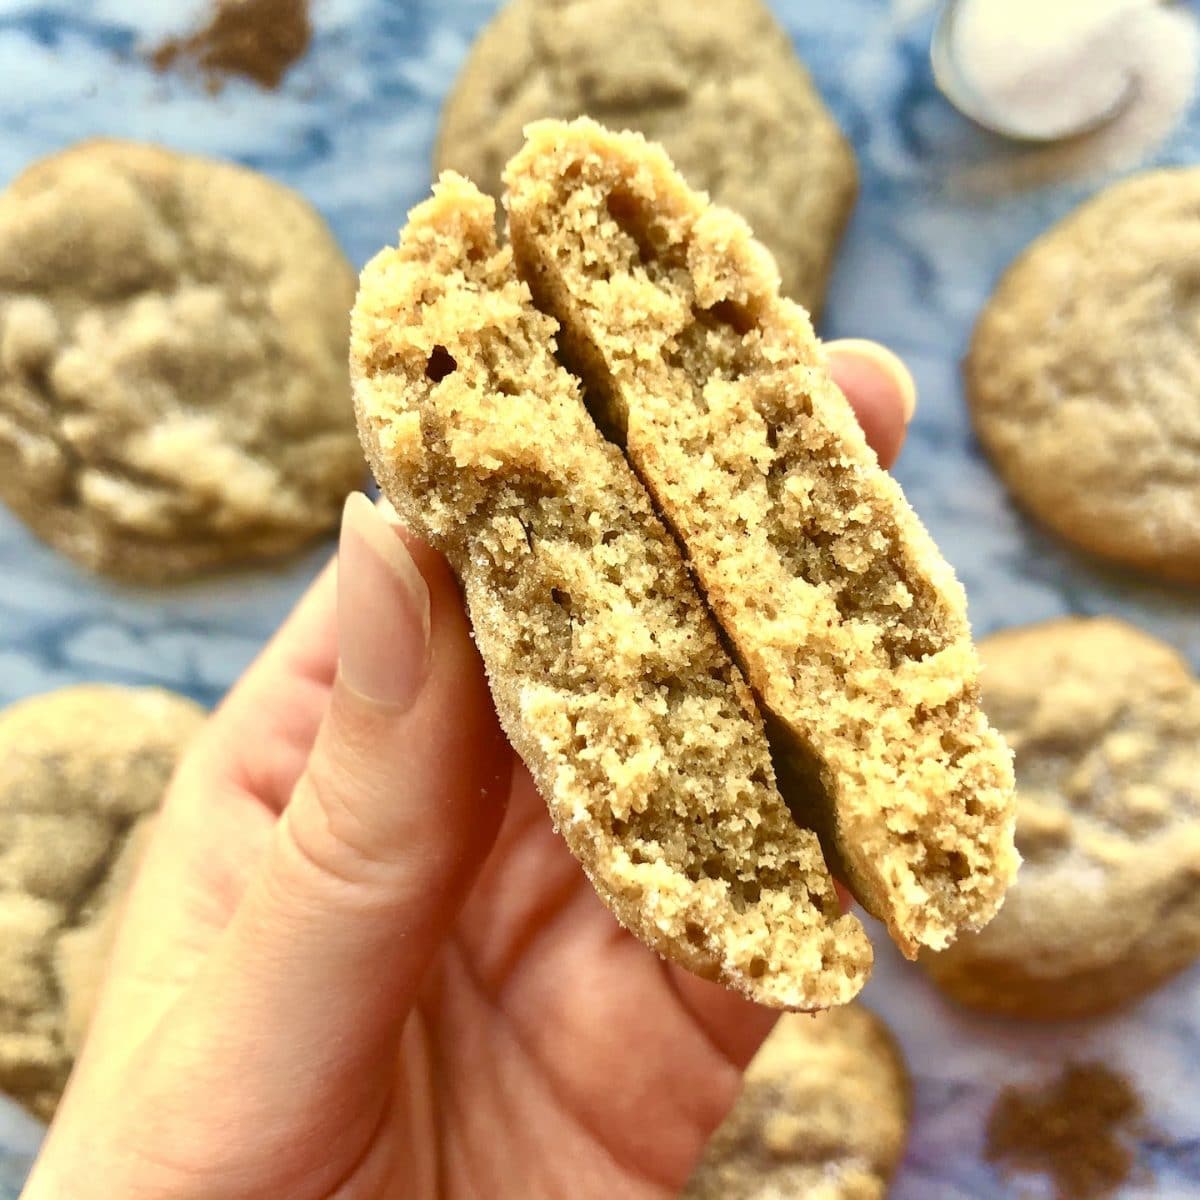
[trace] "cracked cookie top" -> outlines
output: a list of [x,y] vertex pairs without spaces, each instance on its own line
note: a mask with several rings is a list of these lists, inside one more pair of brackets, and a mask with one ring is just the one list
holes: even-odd
[[504,164],[522,145],[524,125],[538,118],[589,116],[614,129],[634,129],[663,144],[691,185],[711,191],[714,200],[740,212],[776,257],[784,291],[814,313],[820,311],[837,244],[854,202],[858,182],[853,153],[783,31],[760,0],[652,0],[513,0],[479,37],[444,110],[435,159],[438,170],[455,169],[498,200]]
[[1017,845],[1025,861],[999,915],[985,930],[924,961],[936,979],[957,997],[976,1006],[1036,1016],[1072,1016],[1107,1009],[1147,990],[1200,954],[1200,684],[1172,648],[1116,619],[1066,618],[996,634],[982,642],[985,707],[1015,750],[1018,800]]
[[33,165],[0,196],[0,496],[42,538],[85,567],[133,580],[166,581],[234,562],[290,551],[336,523],[341,500],[363,477],[347,378],[348,317],[356,276],[319,216],[291,190],[245,168],[130,142],[90,141]]
[[842,913],[815,834],[794,821],[776,787],[768,746],[752,696],[687,574],[683,558],[619,450],[605,440],[585,410],[581,382],[557,361],[556,322],[539,310],[515,270],[511,248],[497,244],[494,202],[463,178],[447,173],[411,213],[398,247],[383,250],[365,267],[353,321],[352,366],[363,443],[382,489],[409,527],[445,553],[460,579],[502,727],[532,773],[560,833],[617,919],[662,956],[767,1005],[812,1009],[845,1002],[863,987],[872,958],[858,919]]
[[965,367],[969,397],[978,434],[1017,500],[1058,533],[1094,553],[1183,581],[1200,582],[1200,359],[1200,168],[1148,172],[1110,187],[1035,242],[1008,271],[979,320]]

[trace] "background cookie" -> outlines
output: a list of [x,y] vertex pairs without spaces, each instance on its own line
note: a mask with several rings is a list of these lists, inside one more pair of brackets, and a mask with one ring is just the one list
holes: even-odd
[[51,1117],[88,1023],[122,901],[150,830],[150,823],[180,753],[204,720],[204,711],[187,699],[161,690],[83,685],[36,697],[0,712],[0,1087],[42,1118]]
[[910,1107],[908,1078],[901,1053],[884,1024],[866,1008],[856,1004],[814,1015],[784,1015],[747,1070],[743,1093],[732,1112],[716,1133],[683,1195],[686,1200],[878,1200],[886,1193],[888,1181],[904,1151]]
[[1017,500],[1059,533],[1095,553],[1185,581],[1200,582],[1200,343],[1200,169],[1158,170],[1111,186],[1035,242],[1008,271],[978,321],[965,367],[968,393],[978,434]]
[[688,181],[742,214],[776,257],[785,292],[815,313],[820,311],[834,252],[855,199],[857,180],[853,154],[768,8],[755,0],[513,0],[480,35],[444,109],[435,156],[436,168],[459,170],[499,200],[503,165],[521,145],[523,125],[537,118],[589,116],[615,129],[633,128],[663,143]]
[[963,937],[946,952],[921,958],[934,979],[955,998],[977,1007],[1032,1017],[1067,1017],[1107,1010],[1150,989],[1200,954],[1200,684],[1171,648],[1117,620],[1069,618],[996,634],[982,643],[985,707],[1015,749],[1018,786],[1017,843],[1025,861],[999,915],[980,934]]
[[35,164],[0,195],[0,496],[37,534],[84,566],[134,580],[167,580],[230,562],[289,551],[336,523],[342,497],[363,478],[345,367],[355,275],[320,218],[298,194],[244,168],[135,143],[90,141]]

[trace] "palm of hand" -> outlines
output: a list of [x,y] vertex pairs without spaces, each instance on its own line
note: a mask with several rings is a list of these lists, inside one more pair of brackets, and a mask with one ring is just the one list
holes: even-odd
[[558,838],[525,770],[519,767],[508,815],[496,848],[431,981],[419,1013],[438,1061],[436,1074],[447,1097],[441,1116],[445,1195],[597,1196],[675,1197],[710,1131],[726,1112],[740,1084],[741,1068],[773,1018],[736,998],[664,963],[617,925]]

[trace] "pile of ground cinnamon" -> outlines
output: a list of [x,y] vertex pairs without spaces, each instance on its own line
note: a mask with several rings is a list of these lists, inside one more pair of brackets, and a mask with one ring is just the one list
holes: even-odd
[[1045,1174],[1054,1182],[1057,1200],[1100,1200],[1111,1195],[1131,1177],[1136,1157],[1129,1140],[1142,1113],[1139,1099],[1126,1080],[1101,1064],[1069,1064],[1058,1079],[1037,1089],[1006,1088],[998,1096],[989,1118],[985,1158],[1005,1169]]
[[150,60],[156,70],[164,71],[182,63],[193,63],[205,73],[214,90],[227,75],[242,75],[267,88],[277,88],[290,66],[306,53],[312,34],[307,0],[219,0],[208,24],[188,36],[166,40],[150,54]]

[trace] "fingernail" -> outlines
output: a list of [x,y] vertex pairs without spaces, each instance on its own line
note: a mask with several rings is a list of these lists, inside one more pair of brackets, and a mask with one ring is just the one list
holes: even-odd
[[431,618],[429,592],[425,580],[394,525],[361,492],[349,495],[343,511],[338,560],[338,613],[339,669],[344,685],[374,703],[402,709],[411,708],[423,686],[429,670]]
[[389,525],[398,526],[402,525],[400,518],[392,504],[384,494],[380,493],[373,502],[375,508]]
[[830,341],[824,345],[827,355],[840,355],[865,359],[887,375],[901,397],[904,424],[908,425],[912,419],[917,405],[917,391],[914,379],[904,361],[882,344],[868,339],[849,338]]

